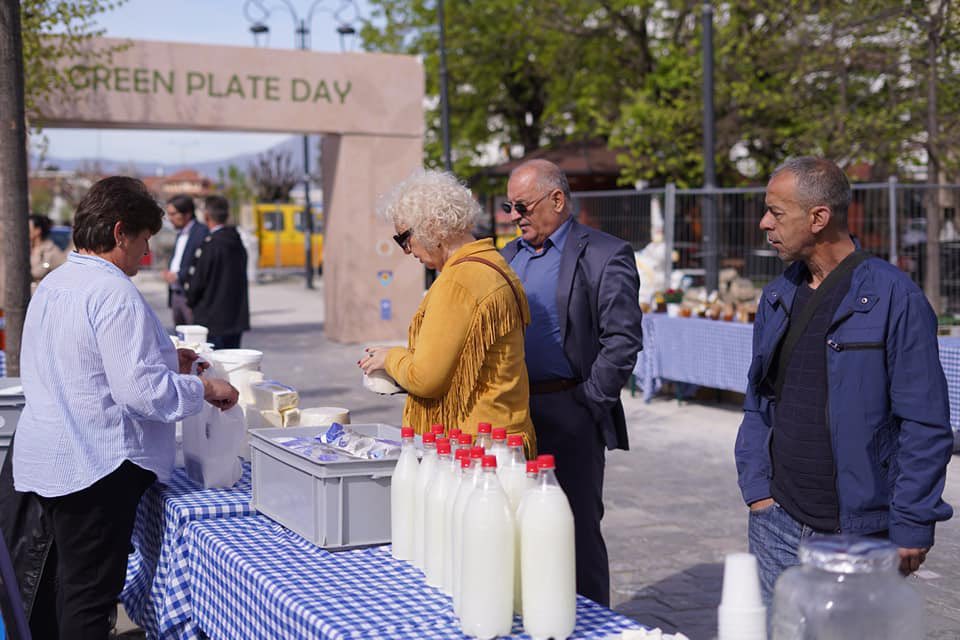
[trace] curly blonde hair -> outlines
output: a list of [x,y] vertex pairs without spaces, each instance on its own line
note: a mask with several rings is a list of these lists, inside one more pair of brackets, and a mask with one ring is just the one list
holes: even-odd
[[482,210],[469,189],[450,172],[424,171],[415,174],[398,185],[384,197],[379,208],[381,216],[401,229],[412,229],[419,242],[428,245],[446,245],[449,239],[473,230]]

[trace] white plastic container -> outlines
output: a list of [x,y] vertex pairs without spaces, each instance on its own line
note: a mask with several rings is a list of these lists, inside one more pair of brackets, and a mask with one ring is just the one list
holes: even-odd
[[553,456],[543,455],[538,458],[539,472],[536,486],[525,494],[521,507],[521,574],[523,623],[525,632],[535,640],[562,639],[572,634],[576,620],[576,578],[573,516],[567,498],[555,477]]
[[517,505],[514,511],[516,524],[515,531],[514,596],[514,612],[522,616],[522,586],[521,581],[522,569],[521,528],[522,516],[522,498],[526,491],[535,487],[539,472],[539,465],[536,460],[526,461],[522,484],[516,483],[515,489],[519,498]]
[[453,597],[453,559],[452,555],[453,537],[453,516],[454,506],[462,479],[470,467],[469,448],[460,448],[454,456],[454,470],[448,494],[445,501],[443,517],[444,532],[443,537],[443,580],[441,588],[446,595]]
[[186,474],[193,482],[205,488],[219,487],[224,488],[232,487],[240,478],[242,474],[240,457],[244,452],[246,442],[246,427],[242,411],[236,406],[224,412],[205,402],[204,407],[198,414],[184,418],[182,431],[183,435],[183,458]]
[[176,325],[175,329],[177,333],[178,338],[184,347],[189,348],[195,348],[203,345],[207,340],[208,332],[208,328],[202,325],[188,324],[186,325]]
[[477,434],[474,440],[474,446],[479,446],[483,447],[485,452],[489,453],[492,446],[492,425],[489,423],[484,423],[482,422],[478,424]]
[[391,529],[392,555],[399,560],[410,560],[413,552],[414,500],[418,463],[413,429],[405,426],[401,431],[401,454],[393,474],[391,488]]
[[422,571],[426,568],[424,562],[426,521],[425,510],[427,489],[436,470],[438,461],[434,433],[424,433],[422,437],[423,447],[423,454],[418,473],[415,486],[414,531],[413,544],[413,564]]
[[219,376],[229,380],[233,385],[233,380],[229,377],[232,373],[240,371],[260,371],[263,357],[263,352],[251,349],[220,349],[208,354],[212,368]]
[[525,490],[531,486],[533,482],[528,482],[527,471],[527,461],[524,453],[522,435],[514,434],[507,437],[509,456],[507,466],[503,469],[497,468],[505,491],[510,501],[512,512],[516,513]]
[[425,513],[426,523],[424,556],[426,583],[430,586],[440,588],[443,582],[444,560],[443,552],[444,546],[444,516],[446,500],[451,488],[452,481],[456,480],[453,467],[456,461],[450,454],[450,442],[444,437],[438,445],[438,467],[427,490]]
[[483,639],[509,635],[512,627],[513,610],[514,520],[506,495],[503,491],[496,473],[496,456],[486,455],[482,463],[482,479],[469,498],[463,521],[463,569],[461,577],[461,629],[466,635]]
[[460,615],[462,601],[461,596],[463,561],[465,551],[463,541],[463,529],[464,515],[469,498],[479,482],[482,471],[481,467],[483,454],[482,447],[473,447],[470,453],[470,467],[464,470],[464,474],[459,487],[452,514],[452,532],[451,559],[453,564],[452,587],[452,596],[455,615]]

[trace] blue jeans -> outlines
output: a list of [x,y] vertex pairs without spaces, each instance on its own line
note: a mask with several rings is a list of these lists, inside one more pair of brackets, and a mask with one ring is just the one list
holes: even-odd
[[761,590],[764,603],[770,611],[776,581],[782,572],[792,566],[799,564],[798,551],[801,541],[823,533],[797,521],[776,502],[758,511],[750,511],[748,527],[749,550],[757,559]]

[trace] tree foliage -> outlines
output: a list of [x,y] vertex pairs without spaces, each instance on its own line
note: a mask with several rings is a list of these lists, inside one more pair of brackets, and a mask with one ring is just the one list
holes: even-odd
[[74,58],[94,65],[100,57],[109,56],[112,51],[92,52],[86,47],[90,39],[102,35],[104,31],[97,27],[95,21],[96,16],[114,9],[123,4],[126,0],[21,0],[21,11],[25,84],[25,106],[28,119],[32,120],[39,116],[38,105],[45,99],[69,99],[68,83],[59,66],[63,58]]
[[249,176],[256,199],[261,202],[288,202],[291,191],[297,183],[299,174],[294,167],[291,153],[287,151],[268,151],[257,156],[257,160],[249,164]]
[[[464,0],[445,3],[452,139],[457,172],[468,175],[489,158],[491,147],[526,153],[557,139],[601,137],[621,153],[623,183],[673,181],[686,186],[703,183],[701,1],[687,0]],[[787,156],[810,153],[824,154],[843,163],[870,162],[880,178],[935,154],[945,168],[955,168],[960,160],[954,150],[960,140],[960,84],[955,81],[960,63],[957,0],[791,0],[742,0],[714,3],[716,158],[719,182],[729,185],[760,179]],[[423,55],[429,96],[438,95],[436,0],[371,0],[373,14],[362,31],[366,49]],[[427,165],[440,164],[439,105],[433,104],[427,115]],[[937,123],[931,131],[926,76],[935,61]]]

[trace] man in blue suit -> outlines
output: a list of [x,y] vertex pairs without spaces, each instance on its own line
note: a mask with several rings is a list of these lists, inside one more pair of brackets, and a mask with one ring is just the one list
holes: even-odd
[[184,194],[180,194],[171,198],[167,203],[167,216],[178,232],[173,254],[168,270],[163,270],[162,275],[168,284],[168,306],[172,309],[174,325],[193,324],[193,313],[187,303],[184,291],[184,283],[189,279],[189,270],[195,258],[196,251],[208,234],[208,227],[196,219],[194,198]]
[[526,362],[530,379],[531,411],[539,452],[555,455],[557,476],[574,514],[578,593],[609,607],[609,570],[607,554],[600,526],[603,513],[602,491],[606,449],[628,449],[627,431],[620,392],[629,377],[642,346],[641,312],[638,301],[639,278],[631,245],[608,234],[579,224],[572,217],[572,200],[567,179],[558,166],[545,160],[532,160],[521,165],[512,171],[503,208],[520,228],[521,237],[506,246],[502,254],[523,282],[532,315],[525,339]]

